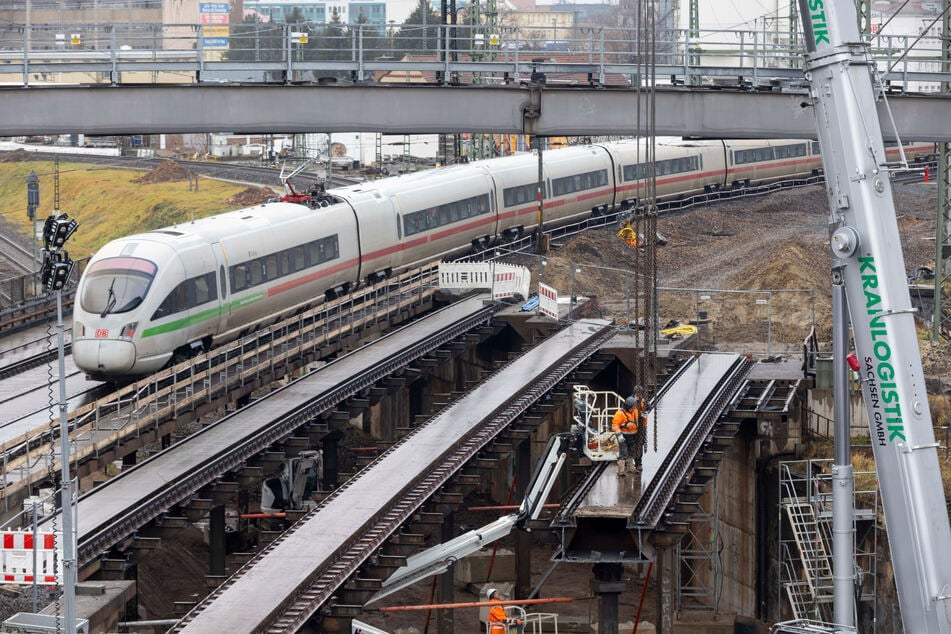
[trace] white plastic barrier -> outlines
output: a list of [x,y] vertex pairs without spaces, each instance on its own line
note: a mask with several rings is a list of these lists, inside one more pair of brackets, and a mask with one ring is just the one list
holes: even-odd
[[556,320],[559,320],[558,303],[558,293],[556,289],[540,282],[538,295],[539,299],[539,312]]
[[33,531],[0,531],[0,582],[10,584],[34,584],[34,542],[36,546],[36,583],[42,585],[59,585],[62,581],[61,563],[62,559],[62,541],[60,533],[39,532],[34,540]]
[[491,291],[494,299],[519,296],[526,300],[529,294],[531,275],[527,268],[521,266],[492,262],[441,262],[439,266],[439,288],[450,290],[487,289]]

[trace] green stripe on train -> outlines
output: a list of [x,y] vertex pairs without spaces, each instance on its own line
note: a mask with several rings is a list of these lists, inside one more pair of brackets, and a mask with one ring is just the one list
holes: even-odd
[[[141,335],[143,339],[149,337],[167,333],[191,326],[195,324],[209,319],[213,319],[219,317],[219,308],[215,307],[195,314],[190,316],[144,330]],[[233,310],[264,299],[265,294],[261,292],[230,302],[228,308]]]

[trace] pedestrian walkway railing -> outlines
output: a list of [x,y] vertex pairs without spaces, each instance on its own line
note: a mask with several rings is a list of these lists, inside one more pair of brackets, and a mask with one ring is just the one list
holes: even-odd
[[[631,85],[645,82],[651,65],[657,84],[706,86],[719,85],[751,89],[802,84],[802,40],[778,31],[670,29],[658,31],[653,43],[643,42],[636,29],[617,27],[510,26],[315,22],[294,23],[258,22],[228,25],[226,20],[208,24],[114,24],[0,25],[0,81],[15,85],[60,84],[105,84],[251,82],[259,83],[339,82],[425,83],[477,85],[529,82],[563,85]],[[938,90],[940,82],[951,80],[951,73],[941,72],[941,43],[938,37],[875,35],[870,39],[870,51],[889,88],[916,92]]]

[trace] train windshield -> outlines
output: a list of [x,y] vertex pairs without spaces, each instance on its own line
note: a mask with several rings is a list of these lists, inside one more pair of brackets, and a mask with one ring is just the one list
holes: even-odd
[[109,314],[128,312],[140,305],[146,296],[157,269],[156,265],[150,261],[139,258],[127,257],[115,257],[101,260],[90,265],[85,272],[85,281],[80,299],[82,309],[91,313],[97,313],[104,317]]

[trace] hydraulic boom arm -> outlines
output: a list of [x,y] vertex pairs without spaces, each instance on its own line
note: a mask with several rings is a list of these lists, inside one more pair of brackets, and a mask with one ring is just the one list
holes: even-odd
[[806,71],[826,178],[829,201],[833,283],[844,284],[861,375],[905,633],[951,633],[951,535],[910,298],[874,92],[873,73],[865,45],[859,37],[853,0],[799,0],[807,46]]
[[564,433],[551,437],[545,454],[538,464],[523,501],[518,511],[502,517],[487,525],[467,532],[445,543],[430,548],[407,558],[406,566],[399,569],[383,582],[382,589],[366,603],[371,603],[429,576],[443,573],[456,561],[508,535],[512,529],[527,520],[537,518],[564,463],[569,449],[569,439]]

